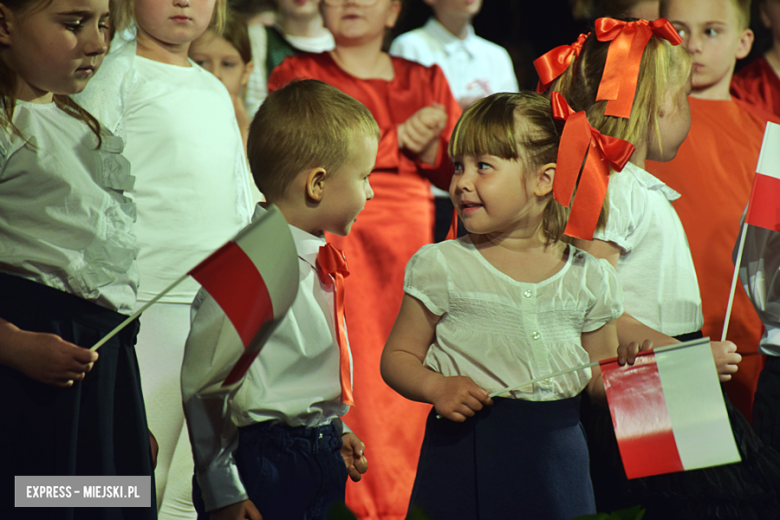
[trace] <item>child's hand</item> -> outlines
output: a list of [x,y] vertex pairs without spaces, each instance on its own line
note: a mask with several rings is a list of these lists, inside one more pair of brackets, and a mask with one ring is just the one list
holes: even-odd
[[13,333],[5,338],[7,353],[4,357],[7,365],[18,370],[29,377],[43,383],[63,387],[69,387],[76,381],[83,379],[98,358],[97,353],[68,342],[54,334],[38,333],[19,330],[14,327]]
[[397,129],[399,148],[407,150],[417,155],[423,162],[434,163],[439,143],[438,139],[446,125],[448,117],[443,105],[436,103],[432,106],[423,108],[419,110],[403,123],[399,125]]
[[343,444],[340,452],[347,467],[348,473],[353,482],[357,482],[361,480],[363,473],[366,473],[368,464],[364,452],[365,447],[363,442],[352,432],[348,432],[342,435]]
[[620,345],[617,350],[618,366],[630,365],[634,365],[638,352],[652,350],[653,346],[653,342],[650,340],[645,340],[640,347],[638,343],[634,342],[630,342],[627,346]]
[[733,342],[729,341],[717,342],[712,340],[711,345],[712,351],[720,381],[725,382],[731,380],[733,374],[738,371],[738,364],[742,359],[741,355],[737,353],[737,347]]
[[215,510],[210,513],[210,520],[262,520],[262,517],[255,505],[249,500],[246,500]]
[[494,403],[487,393],[473,382],[471,378],[464,376],[450,376],[439,379],[432,401],[436,410],[439,415],[455,422],[463,422],[485,406],[489,406]]

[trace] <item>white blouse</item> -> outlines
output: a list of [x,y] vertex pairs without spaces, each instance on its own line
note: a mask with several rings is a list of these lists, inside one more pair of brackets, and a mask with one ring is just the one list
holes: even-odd
[[123,144],[121,139],[101,128],[101,146],[97,149],[98,139],[86,123],[69,115],[53,103],[39,104],[17,101],[13,121],[25,137],[0,130],[0,271],[28,279],[80,297],[121,313],[130,314],[135,304],[138,279],[136,260],[138,249],[132,229],[137,207],[124,195],[135,185],[128,161],[121,155]]
[[611,175],[608,190],[608,221],[604,230],[594,232],[594,239],[616,243],[621,252],[617,267],[618,276],[626,298],[625,311],[649,327],[671,336],[695,332],[703,327],[703,317],[699,287],[685,231],[672,204],[680,195],[651,174],[629,162],[622,171]]
[[[407,266],[404,287],[405,292],[421,301],[434,314],[440,316],[435,335],[424,362],[425,366],[446,376],[463,375],[472,378],[481,388],[490,393],[548,374],[589,362],[589,357],[581,344],[581,333],[594,331],[622,314],[622,295],[615,271],[607,261],[598,259],[572,246],[568,246],[568,260],[558,273],[539,283],[518,282],[500,271],[487,261],[467,237],[425,246],[416,253]],[[592,376],[589,368],[542,381],[512,392],[510,397],[533,401],[551,401],[575,396],[583,390]]]

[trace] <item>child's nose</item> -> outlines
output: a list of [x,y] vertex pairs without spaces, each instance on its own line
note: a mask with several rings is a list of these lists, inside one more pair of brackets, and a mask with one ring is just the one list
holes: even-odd
[[89,56],[100,55],[106,54],[108,47],[107,35],[105,31],[100,29],[98,26],[93,29],[90,29],[86,37],[87,38],[84,45],[84,53]]

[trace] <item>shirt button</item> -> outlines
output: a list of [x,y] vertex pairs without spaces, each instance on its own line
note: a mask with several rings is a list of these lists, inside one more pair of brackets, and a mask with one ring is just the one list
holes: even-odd
[[525,290],[523,293],[523,294],[526,298],[530,298],[533,294],[531,290]]
[[541,335],[538,331],[532,334],[532,338],[535,340],[536,340],[540,339]]

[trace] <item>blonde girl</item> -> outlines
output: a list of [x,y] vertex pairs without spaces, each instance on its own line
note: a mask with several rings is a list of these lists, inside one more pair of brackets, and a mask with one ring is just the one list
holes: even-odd
[[421,507],[433,520],[451,518],[531,518],[566,519],[595,512],[589,475],[587,446],[579,424],[579,394],[585,389],[596,401],[606,401],[599,367],[569,373],[489,399],[489,394],[534,378],[588,362],[615,356],[618,344],[614,321],[622,312],[622,296],[613,267],[561,240],[569,212],[552,197],[562,123],[553,119],[550,101],[539,94],[522,92],[518,94],[496,94],[472,104],[454,129],[449,152],[456,169],[448,191],[469,235],[422,248],[407,265],[402,306],[382,357],[381,371],[386,383],[406,398],[435,405],[429,416],[410,505]]
[[[128,162],[120,155],[123,141],[109,132],[68,96],[81,91],[100,66],[107,50],[108,0],[4,0],[0,5],[0,391],[4,397],[0,401],[0,518],[73,518],[74,508],[14,508],[15,476],[131,475],[152,477],[153,463],[134,348],[137,320],[101,348],[99,356],[88,349],[134,311],[138,281],[135,259],[137,248],[131,230],[135,205],[123,195],[133,184]],[[132,508],[123,519],[155,519],[155,507]],[[109,510],[94,509],[92,518],[112,518]]]
[[[651,339],[656,347],[700,336],[703,319],[696,275],[683,228],[671,204],[680,195],[643,169],[645,160],[668,161],[673,159],[691,127],[687,96],[691,89],[691,59],[675,30],[663,19],[654,22],[601,19],[563,74],[550,87],[561,93],[575,110],[584,110],[590,123],[602,133],[632,142],[637,149],[623,171],[610,176],[608,195],[609,219],[605,228],[595,231],[592,241],[578,241],[576,245],[615,265],[625,296],[625,313],[616,320],[619,343]],[[646,518],[685,518],[714,516],[720,518],[764,518],[765,504],[778,505],[774,493],[780,477],[777,454],[764,449],[738,411],[725,401],[744,462],[740,464],[628,481],[622,471],[608,413],[598,406],[584,406],[583,415],[592,454],[592,472],[598,508],[605,511],[640,503],[648,509]],[[711,343],[721,381],[727,381],[737,369],[740,358],[732,341]],[[632,31],[649,34],[647,45],[641,55],[620,57],[617,48]],[[606,99],[604,94],[620,83],[619,95]],[[631,69],[637,71],[635,88],[626,82]]]
[[[141,282],[138,295],[139,305],[148,301],[230,238],[249,221],[252,209],[249,179],[242,142],[230,96],[221,81],[188,59],[189,45],[210,27],[220,31],[225,21],[225,0],[129,0],[118,3],[117,38],[100,74],[78,99],[106,126],[123,137],[136,181],[131,193],[138,207],[136,229],[140,250],[138,260]],[[189,324],[189,307],[199,286],[189,279],[145,312],[137,347],[151,431],[159,432],[160,458],[156,471],[159,518],[195,518],[195,512],[191,502],[192,457],[182,411],[179,375]]]

